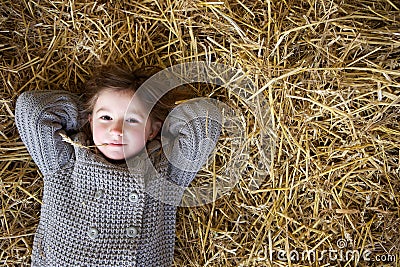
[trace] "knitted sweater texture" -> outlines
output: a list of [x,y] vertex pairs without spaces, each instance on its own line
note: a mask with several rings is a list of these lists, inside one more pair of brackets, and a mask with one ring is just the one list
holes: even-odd
[[[169,147],[161,149],[161,142],[154,140],[149,142],[143,152],[129,160],[129,164],[114,164],[89,149],[71,145],[63,140],[60,133],[66,134],[79,143],[87,144],[86,136],[79,132],[80,126],[87,120],[81,111],[81,105],[76,95],[63,91],[36,91],[24,93],[18,98],[16,108],[16,123],[22,140],[43,175],[44,183],[43,199],[40,220],[34,240],[31,266],[172,266],[175,239],[176,207],[173,203],[178,203],[184,189],[193,179],[214,147],[220,133],[221,115],[217,107],[205,101],[191,101],[181,104],[173,110],[174,116],[168,117],[165,123],[170,136]],[[150,161],[161,177],[147,179]],[[170,162],[185,162],[185,168],[178,167]],[[164,151],[171,151],[171,156],[165,156]],[[174,153],[179,150],[180,154],[174,158]],[[203,139],[207,139],[208,145],[204,145]],[[182,160],[182,154],[187,158]]]

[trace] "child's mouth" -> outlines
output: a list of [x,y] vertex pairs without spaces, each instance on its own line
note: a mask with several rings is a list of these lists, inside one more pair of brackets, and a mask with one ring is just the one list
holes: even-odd
[[120,143],[107,143],[104,145],[109,146],[113,146],[116,147],[123,146],[126,144]]

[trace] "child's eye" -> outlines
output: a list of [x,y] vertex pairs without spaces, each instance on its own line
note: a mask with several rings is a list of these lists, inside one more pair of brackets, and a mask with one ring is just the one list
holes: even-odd
[[137,119],[131,118],[126,120],[128,121],[126,122],[131,123],[138,123],[139,121]]
[[104,115],[99,118],[102,120],[108,120],[106,121],[111,120],[113,119],[111,117],[107,115]]

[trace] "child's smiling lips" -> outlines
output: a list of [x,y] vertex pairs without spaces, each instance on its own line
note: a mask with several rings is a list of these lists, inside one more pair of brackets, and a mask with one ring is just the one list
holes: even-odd
[[111,146],[117,147],[126,145],[127,144],[116,142],[109,142],[111,143],[107,143],[104,145]]

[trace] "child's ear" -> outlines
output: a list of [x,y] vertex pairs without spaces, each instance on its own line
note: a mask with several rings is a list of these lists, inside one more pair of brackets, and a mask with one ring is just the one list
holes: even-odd
[[162,122],[158,121],[154,121],[153,123],[152,121],[151,127],[151,131],[149,135],[148,140],[150,140],[154,138],[158,133],[161,128],[162,124]]

